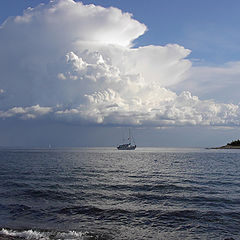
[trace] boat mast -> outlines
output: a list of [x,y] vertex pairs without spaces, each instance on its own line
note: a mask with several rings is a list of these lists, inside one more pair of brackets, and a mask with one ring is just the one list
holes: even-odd
[[124,133],[122,131],[122,142],[124,145],[125,140]]
[[129,136],[128,141],[129,139],[129,144],[131,144],[131,136],[130,127],[129,129]]

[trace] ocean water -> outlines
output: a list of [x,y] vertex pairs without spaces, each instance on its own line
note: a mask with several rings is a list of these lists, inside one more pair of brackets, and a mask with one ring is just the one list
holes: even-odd
[[34,239],[43,240],[58,239],[62,240],[89,239],[97,239],[101,240],[110,239],[213,239],[240,239],[240,150],[171,149],[151,148],[139,148],[134,151],[120,151],[110,148],[80,149],[0,149],[0,239]]

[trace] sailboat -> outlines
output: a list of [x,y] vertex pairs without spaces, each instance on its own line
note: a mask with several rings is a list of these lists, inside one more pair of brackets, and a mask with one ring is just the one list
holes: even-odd
[[[134,139],[132,135],[131,134],[130,128],[129,131],[128,143],[124,143],[117,146],[117,149],[120,150],[134,150],[136,149],[136,145],[134,141]],[[132,140],[133,142],[134,144],[132,144]]]

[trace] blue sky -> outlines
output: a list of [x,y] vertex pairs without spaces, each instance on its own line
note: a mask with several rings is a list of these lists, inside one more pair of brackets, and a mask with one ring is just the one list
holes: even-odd
[[[193,147],[215,145],[220,145],[240,137],[240,99],[239,93],[240,81],[240,34],[239,30],[240,16],[239,12],[240,4],[239,0],[213,0],[209,1],[175,0],[82,0],[83,4],[94,4],[107,8],[111,6],[122,10],[123,14],[112,10],[101,10],[94,7],[94,11],[85,7],[77,6],[70,0],[66,7],[62,7],[63,0],[54,0],[57,6],[49,4],[49,0],[0,0],[0,23],[7,22],[0,29],[0,50],[2,54],[0,61],[0,128],[1,132],[0,145],[27,146],[48,146],[49,142],[54,146],[109,146],[116,145],[122,130],[132,126],[140,146],[188,146]],[[19,18],[27,7],[32,7],[34,10]],[[52,15],[48,11],[56,7],[60,14]],[[36,8],[40,3],[45,3],[44,7]],[[127,16],[125,12],[131,13],[132,17]],[[89,14],[82,14],[85,10]]]

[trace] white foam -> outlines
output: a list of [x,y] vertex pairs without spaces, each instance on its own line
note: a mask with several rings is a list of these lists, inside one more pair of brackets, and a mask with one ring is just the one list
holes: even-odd
[[85,233],[73,231],[70,231],[66,233],[59,233],[55,236],[58,238],[61,238],[62,240],[62,238],[66,240],[81,239],[83,239],[83,237],[85,234]]
[[[20,231],[8,230],[3,228],[0,232],[0,235],[6,235],[16,237],[20,237],[24,238],[28,240],[50,240],[49,235],[53,236],[53,234],[54,233],[48,232],[39,232],[34,230]],[[73,240],[77,239],[79,240],[83,239],[83,236],[88,232],[82,233],[84,232],[70,231],[68,232],[59,232],[54,234],[55,235],[54,239],[63,240]]]
[[0,234],[11,236],[22,237],[28,239],[44,240],[48,240],[49,238],[46,233],[42,233],[37,231],[31,230],[25,231],[19,232],[21,231],[16,231],[4,229],[3,228],[0,232]]

